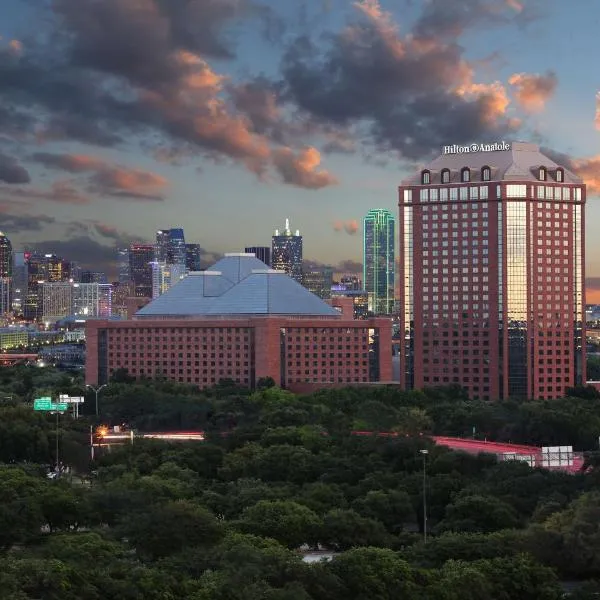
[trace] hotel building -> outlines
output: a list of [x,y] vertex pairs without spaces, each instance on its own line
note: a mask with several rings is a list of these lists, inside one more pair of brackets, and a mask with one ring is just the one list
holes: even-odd
[[515,398],[551,399],[564,396],[566,388],[585,383],[584,252],[584,210],[587,190],[581,179],[543,154],[536,145],[523,143],[444,147],[443,154],[401,184],[399,191],[400,285],[404,342],[401,348],[401,386],[406,389],[455,384],[465,387],[471,396],[484,399]]
[[278,385],[297,392],[306,392],[320,388],[380,382],[390,383],[392,379],[391,352],[391,321],[386,318],[353,320],[352,305],[343,299],[326,303],[283,272],[270,269],[252,254],[228,254],[206,271],[193,273],[138,310],[130,321],[95,320],[86,322],[86,384],[105,384],[117,369],[124,368],[133,376],[154,378],[158,376],[197,385],[202,388],[213,386],[223,379],[231,379],[252,389],[261,377],[272,377]]

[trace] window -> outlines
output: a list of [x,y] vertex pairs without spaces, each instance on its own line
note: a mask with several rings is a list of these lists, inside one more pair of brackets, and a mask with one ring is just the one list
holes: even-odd
[[470,169],[466,167],[461,170],[461,181],[464,182],[469,182],[470,180]]
[[564,173],[562,169],[560,168],[559,167],[556,171],[556,181],[559,182],[563,182],[564,178]]
[[545,167],[541,166],[539,169],[538,174],[538,179],[541,181],[546,181],[547,177],[547,171]]
[[491,177],[491,171],[490,167],[486,166],[484,166],[481,171],[481,177],[482,181],[490,181]]
[[441,172],[441,179],[442,183],[449,183],[450,181],[450,173],[449,169],[443,169]]
[[422,184],[427,185],[431,183],[431,175],[429,171],[427,170],[423,170],[421,174],[421,180]]

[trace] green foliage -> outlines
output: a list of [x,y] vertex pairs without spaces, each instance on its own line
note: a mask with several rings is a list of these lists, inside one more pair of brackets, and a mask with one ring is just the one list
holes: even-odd
[[[494,456],[459,453],[434,445],[426,434],[471,435],[523,443],[593,447],[600,427],[600,399],[583,389],[574,397],[554,402],[470,402],[459,387],[403,392],[392,386],[325,390],[306,396],[293,395],[264,380],[254,393],[226,380],[210,390],[164,380],[133,382],[122,372],[101,395],[102,420],[108,425],[128,423],[141,430],[193,429],[206,431],[206,442],[172,443],[141,439],[98,456],[87,484],[89,421],[60,418],[61,457],[77,471],[73,478],[47,479],[42,464],[53,463],[56,422],[15,400],[0,406],[0,485],[0,597],[15,600],[147,600],[359,600],[409,598],[416,600],[560,599],[557,577],[600,579],[600,458],[590,451],[584,474],[570,475],[529,468],[525,463],[499,462]],[[0,390],[20,386],[30,396],[43,388],[68,390],[78,382],[52,370],[19,369],[19,380],[0,368]],[[425,545],[419,532],[423,522],[423,449],[427,449],[426,493],[429,537]],[[335,553],[332,561],[312,564],[303,562],[299,547]],[[573,598],[594,597],[592,584],[577,591]]]

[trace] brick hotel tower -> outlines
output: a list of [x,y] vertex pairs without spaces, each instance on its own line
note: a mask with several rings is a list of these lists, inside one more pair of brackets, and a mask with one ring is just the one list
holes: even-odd
[[402,183],[399,189],[399,212],[401,304],[405,343],[401,349],[401,386],[406,389],[455,384],[465,387],[471,397],[485,399],[516,398],[554,399],[563,396],[567,387],[585,383],[584,253],[584,213],[586,190],[582,180],[541,153],[536,145],[523,143],[444,147],[442,155]]

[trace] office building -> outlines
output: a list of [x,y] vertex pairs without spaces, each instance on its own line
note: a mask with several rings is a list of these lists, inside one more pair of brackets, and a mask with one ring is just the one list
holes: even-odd
[[41,283],[43,310],[42,320],[47,323],[52,323],[71,316],[82,318],[110,318],[112,313],[111,309],[112,303],[112,284],[82,283],[69,281],[65,282]]
[[27,294],[28,279],[27,266],[24,252],[13,252],[13,268],[12,287],[11,300],[12,310],[18,315],[22,315]]
[[184,264],[172,264],[153,261],[151,266],[152,268],[152,298],[155,298],[167,291],[173,285],[186,276],[186,268]]
[[327,299],[331,298],[331,290],[333,283],[333,267],[323,266],[325,267],[315,267],[303,269],[303,282],[304,287],[317,296],[322,299]]
[[402,328],[406,342],[401,347],[401,381],[403,388],[457,384],[467,389],[471,397],[486,399],[511,398],[553,399],[564,396],[566,388],[585,383],[584,254],[584,209],[587,191],[581,179],[546,156],[532,143],[503,143],[444,147],[442,155],[400,185],[399,192],[400,220]]
[[301,392],[327,387],[386,382],[391,381],[391,321],[385,318],[374,318],[364,321],[353,320],[352,311],[342,311],[318,298],[284,273],[272,270],[251,254],[230,254],[220,260],[207,271],[192,273],[160,296],[139,309],[130,321],[91,320],[86,323],[86,382],[93,385],[106,383],[117,369],[124,368],[133,376],[154,378],[160,376],[206,388],[214,385],[223,379],[230,379],[253,389],[262,377],[272,377],[277,385]]
[[369,298],[369,311],[374,314],[392,314],[394,310],[395,292],[395,219],[391,212],[383,209],[373,209],[364,217],[363,262],[363,284]]
[[245,253],[254,254],[256,258],[270,267],[271,265],[271,248],[262,246],[256,246],[252,247],[245,247]]
[[273,269],[283,271],[294,279],[299,283],[302,283],[303,242],[302,237],[297,229],[294,235],[290,229],[289,218],[285,222],[285,227],[283,231],[275,230],[275,234],[272,238],[272,250],[271,257]]
[[135,243],[130,245],[128,253],[129,261],[129,275],[134,286],[134,296],[152,298],[153,285],[152,264],[154,260],[154,246],[150,244],[141,244]]
[[186,251],[186,263],[185,261],[186,270],[192,272],[201,271],[201,248],[200,244],[194,243],[185,243]]
[[81,270],[79,278],[73,277],[72,278],[74,281],[82,283],[94,283],[107,284],[107,277],[105,273],[101,272],[97,272],[86,270]]
[[131,280],[130,263],[129,252],[129,248],[120,248],[117,252],[117,262],[118,278],[118,282],[122,284],[128,284]]
[[174,228],[170,229],[164,229],[156,231],[156,240],[154,260],[160,263],[185,265],[187,256],[184,232],[183,228]]
[[24,317],[29,320],[38,321],[42,319],[43,313],[43,298],[41,292],[41,285],[44,283],[53,283],[69,281],[71,274],[71,266],[69,262],[60,257],[53,254],[42,254],[35,252],[26,252],[24,258],[27,265],[27,291],[24,309]]
[[11,302],[12,278],[13,274],[13,251],[11,241],[0,231],[0,316],[10,313],[12,309]]

